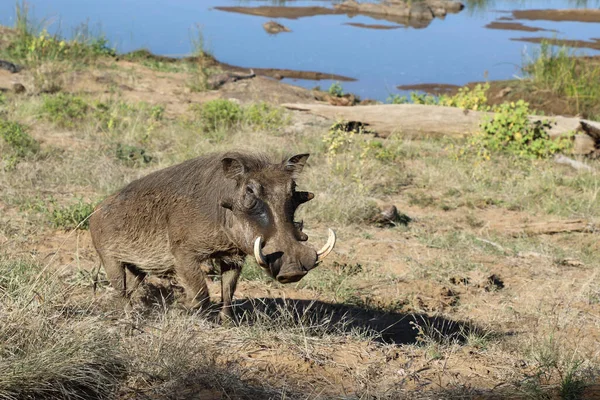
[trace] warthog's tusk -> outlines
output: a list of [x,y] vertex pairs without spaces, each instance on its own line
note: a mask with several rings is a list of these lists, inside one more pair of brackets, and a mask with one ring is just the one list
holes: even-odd
[[268,268],[268,265],[264,255],[263,256],[262,249],[262,236],[260,236],[255,240],[254,245],[254,254],[256,261],[258,265],[264,268]]
[[329,235],[328,240],[325,246],[318,252],[317,253],[317,263],[322,261],[333,249],[335,245],[336,240],[336,236],[333,230],[329,228]]

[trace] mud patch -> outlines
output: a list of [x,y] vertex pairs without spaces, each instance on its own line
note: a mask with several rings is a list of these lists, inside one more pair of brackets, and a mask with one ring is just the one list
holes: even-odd
[[571,47],[580,48],[587,48],[596,50],[600,50],[600,38],[590,38],[591,41],[579,40],[558,39],[541,37],[534,37],[530,38],[523,37],[519,38],[512,38],[509,40],[516,41],[526,42],[533,43],[538,43],[547,42],[554,45]]
[[519,22],[499,22],[495,21],[485,25],[485,28],[491,29],[504,30],[509,30],[531,32],[545,31],[554,32],[558,32],[555,30],[551,30],[542,28],[526,26]]
[[396,87],[400,90],[419,91],[431,94],[438,95],[452,93],[456,92],[460,87],[459,85],[448,84],[438,83],[425,83],[421,84],[401,85]]
[[515,19],[536,20],[557,21],[566,21],[581,22],[596,23],[600,22],[600,9],[577,9],[557,10],[543,9],[541,10],[518,10],[512,11],[512,14]]
[[380,30],[389,30],[401,28],[401,26],[397,25],[389,25],[375,24],[353,23],[344,23],[344,25],[345,25],[362,28]]
[[223,70],[224,72],[247,73],[252,69],[256,75],[266,76],[276,79],[283,79],[287,78],[292,79],[317,80],[334,80],[348,82],[357,80],[351,77],[340,75],[315,71],[304,71],[287,69],[242,67],[220,62],[213,57],[206,55],[201,60],[197,57],[192,57],[176,58],[156,55],[142,49],[125,54],[119,58],[132,61],[139,60],[146,60],[172,64],[183,63],[201,63],[206,67],[210,67]]
[[335,15],[346,14],[343,11],[331,9],[323,7],[294,7],[272,6],[261,6],[259,7],[215,7],[214,9],[222,11],[273,18],[279,18],[296,19],[304,17],[308,17],[326,15]]

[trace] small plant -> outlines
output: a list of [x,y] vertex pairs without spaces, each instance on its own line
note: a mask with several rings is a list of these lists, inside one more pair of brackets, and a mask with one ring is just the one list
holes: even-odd
[[242,280],[251,281],[260,281],[264,282],[268,281],[272,281],[272,279],[253,261],[248,258],[245,262],[241,272],[240,277]]
[[52,199],[50,201],[52,206],[49,216],[51,224],[56,228],[61,228],[67,230],[78,228],[77,229],[85,230],[89,229],[89,217],[93,212],[95,207],[95,203],[85,202],[82,198],[78,198],[77,203],[62,207],[57,204],[56,200]]
[[216,99],[204,103],[196,109],[204,130],[208,132],[214,132],[223,129],[229,129],[238,124],[239,124],[243,117],[243,111],[240,105],[231,101],[223,99]]
[[150,163],[152,161],[153,157],[147,154],[145,149],[138,146],[124,145],[118,142],[116,150],[116,155],[117,159],[131,166],[142,165]]
[[[329,159],[347,151],[352,146],[355,141],[356,130],[352,129],[347,129],[346,125],[342,122],[337,122],[329,129],[328,134],[323,137],[323,142],[326,147],[326,153]],[[360,131],[363,128],[359,128]]]
[[343,97],[344,95],[343,87],[342,87],[341,83],[336,81],[337,82],[332,83],[328,90],[328,92],[331,96],[338,97]]
[[479,154],[488,160],[493,152],[503,152],[527,158],[544,158],[570,148],[572,142],[570,137],[566,137],[552,140],[547,131],[552,128],[549,121],[539,121],[531,122],[528,117],[530,112],[528,103],[521,100],[517,102],[505,103],[495,109],[496,113],[493,118],[484,120],[481,124],[481,132],[474,137],[471,144],[479,149]]
[[393,104],[404,104],[408,103],[408,100],[406,96],[401,96],[397,94],[390,94],[386,100],[386,103]]
[[414,92],[411,92],[410,97],[410,99],[413,104],[428,105],[440,105],[440,101],[438,97],[430,94]]
[[477,84],[472,90],[468,87],[459,88],[458,93],[453,96],[440,96],[440,105],[452,107],[458,107],[464,109],[478,111],[476,110],[483,111],[488,110],[486,93],[490,87],[489,83],[482,84]]
[[279,128],[287,123],[287,119],[282,108],[276,107],[264,102],[257,103],[253,103],[244,109],[244,121],[255,129],[267,130],[271,130]]
[[68,128],[73,128],[77,122],[82,121],[86,116],[90,108],[86,102],[80,97],[69,94],[61,93],[54,95],[49,95],[45,96],[42,106],[42,111],[47,118],[58,126]]
[[450,107],[456,107],[469,110],[482,111],[490,110],[490,108],[487,104],[487,98],[486,93],[490,87],[489,82],[484,84],[477,84],[472,90],[468,87],[461,87],[456,94],[452,96],[446,95],[435,96],[430,94],[422,94],[415,92],[411,93],[411,100],[414,104],[431,105],[438,105]]
[[32,137],[28,134],[26,126],[19,123],[5,120],[0,120],[0,136],[13,150],[17,157],[24,157],[35,154],[39,151],[39,143]]
[[32,137],[28,134],[26,126],[19,123],[0,119],[0,138],[11,147],[11,151],[3,155],[6,161],[5,167],[10,170],[14,168],[21,159],[37,154],[40,149],[39,143]]

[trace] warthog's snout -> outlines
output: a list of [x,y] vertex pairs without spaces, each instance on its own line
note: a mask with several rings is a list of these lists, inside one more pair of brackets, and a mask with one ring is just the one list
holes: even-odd
[[335,245],[336,237],[334,231],[329,228],[329,237],[327,242],[323,248],[317,252],[310,247],[298,244],[292,249],[286,253],[279,251],[267,254],[263,254],[263,242],[262,237],[258,237],[255,241],[254,246],[254,255],[257,262],[260,266],[269,272],[271,276],[281,283],[292,283],[301,280],[309,271],[317,266],[333,249]]

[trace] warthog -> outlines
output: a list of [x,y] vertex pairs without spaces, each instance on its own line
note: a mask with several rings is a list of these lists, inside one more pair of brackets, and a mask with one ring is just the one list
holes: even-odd
[[205,155],[156,172],[134,181],[102,202],[90,218],[90,229],[93,242],[112,286],[127,300],[146,274],[174,275],[186,293],[184,305],[192,309],[208,304],[209,298],[205,273],[200,266],[211,259],[218,260],[221,269],[222,303],[221,317],[231,317],[231,303],[245,256],[252,253],[259,265],[281,283],[297,282],[330,253],[335,243],[335,233],[330,229],[328,243],[319,252],[302,243],[309,238],[302,231],[302,223],[294,222],[294,214],[299,205],[312,199],[314,194],[296,190],[295,178],[302,171],[309,154],[296,155],[278,163],[272,163],[264,156],[231,152]]

